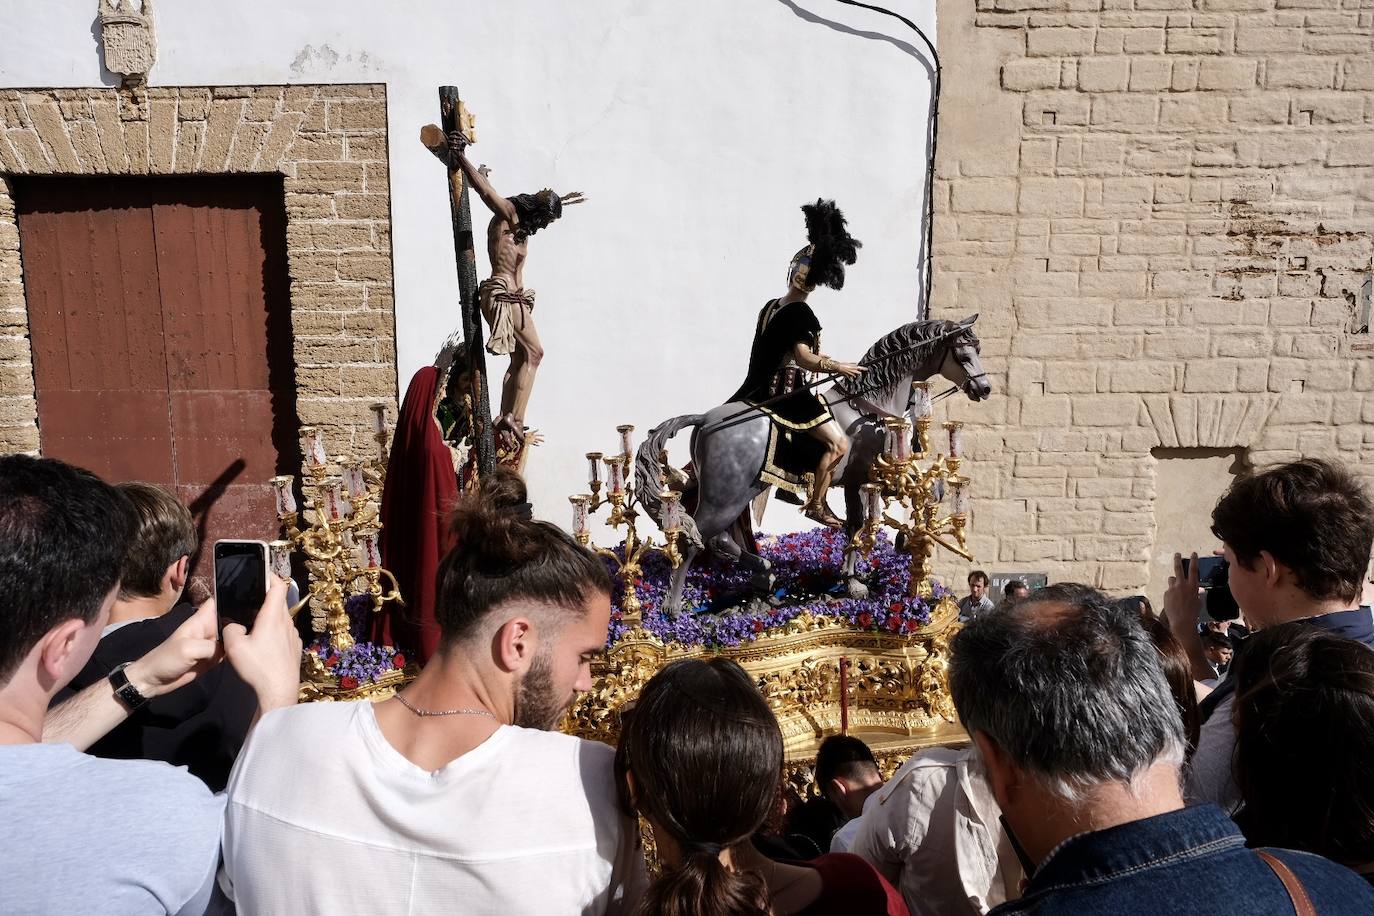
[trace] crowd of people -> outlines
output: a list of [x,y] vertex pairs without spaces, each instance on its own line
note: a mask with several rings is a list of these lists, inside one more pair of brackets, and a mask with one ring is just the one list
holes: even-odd
[[[439,648],[415,680],[384,702],[298,704],[301,641],[287,607],[285,582],[273,583],[251,629],[218,623],[213,602],[183,599],[196,534],[185,509],[156,487],[111,484],[53,459],[0,457],[0,585],[6,594],[0,644],[0,913],[387,913],[870,914],[1374,913],[1374,617],[1362,600],[1374,538],[1374,504],[1346,469],[1304,459],[1236,480],[1211,513],[1239,619],[1219,621],[1196,557],[1180,558],[1159,612],[1145,596],[1111,597],[1087,585],[1009,586],[994,602],[986,573],[972,572],[949,662],[949,690],[971,743],[916,753],[886,780],[872,750],[854,736],[831,736],[820,748],[807,798],[784,781],[783,736],[751,676],[724,657],[675,661],[654,675],[625,716],[615,749],[555,731],[575,695],[591,687],[590,663],[605,646],[612,585],[603,564],[557,526],[535,519],[522,480],[499,471],[456,505],[435,583]],[[646,843],[658,869],[646,872]]]

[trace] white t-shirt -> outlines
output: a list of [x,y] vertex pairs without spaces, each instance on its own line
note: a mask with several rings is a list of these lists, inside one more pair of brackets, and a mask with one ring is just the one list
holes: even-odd
[[899,890],[913,916],[975,916],[1018,896],[1021,867],[999,822],[1000,812],[972,749],[933,748],[912,757],[897,770],[885,786],[867,800],[850,851],[866,859]]
[[644,890],[644,873],[635,824],[618,812],[611,747],[556,733],[503,726],[481,745],[434,772],[419,768],[392,747],[380,731],[371,702],[306,704],[270,713],[255,728],[231,776],[223,839],[225,889],[236,899],[240,916],[335,916],[339,913],[614,914],[630,911]]
[[850,820],[840,827],[832,837],[829,852],[834,853],[850,853],[864,815],[875,802],[880,790],[871,793],[865,801],[863,810],[860,816]]

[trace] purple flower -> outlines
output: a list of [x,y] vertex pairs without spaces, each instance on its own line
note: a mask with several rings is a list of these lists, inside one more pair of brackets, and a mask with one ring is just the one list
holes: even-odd
[[[841,570],[846,539],[841,531],[815,530],[759,539],[762,555],[771,562],[775,579],[774,606],[755,600],[749,585],[750,573],[736,565],[707,559],[690,570],[683,591],[684,614],[672,620],[661,610],[672,572],[663,556],[656,554],[645,560],[636,592],[642,606],[643,626],[665,641],[690,646],[719,647],[740,645],[766,634],[805,612],[841,618],[856,628],[892,633],[908,633],[928,623],[933,604],[951,592],[936,582],[932,603],[908,596],[909,558],[896,552],[884,532],[868,556],[858,558],[857,575],[869,583],[869,597],[860,600],[848,597]],[[628,629],[616,613],[609,628],[608,645],[620,638]],[[623,607],[623,586],[617,578],[611,601],[618,612]]]
[[[361,642],[342,652],[336,652],[325,639],[311,645],[310,650],[316,654],[334,677],[342,682],[344,678],[351,678],[361,685],[373,683],[395,668],[396,648]],[[331,669],[327,662],[336,657],[337,661]]]

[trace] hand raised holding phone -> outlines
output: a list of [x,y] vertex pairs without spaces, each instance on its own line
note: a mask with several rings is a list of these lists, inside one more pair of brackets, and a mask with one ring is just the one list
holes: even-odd
[[288,581],[273,576],[264,601],[252,622],[251,632],[240,623],[223,623],[221,636],[225,655],[240,677],[255,690],[259,702],[259,715],[297,702],[299,688],[301,659],[303,645],[287,607]]

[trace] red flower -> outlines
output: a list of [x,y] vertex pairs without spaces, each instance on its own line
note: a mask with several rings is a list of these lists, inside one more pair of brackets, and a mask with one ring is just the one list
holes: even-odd
[[324,664],[328,667],[332,668],[338,665],[340,661],[339,655],[330,655],[324,660]]
[[761,633],[765,629],[765,625],[763,621],[756,618],[752,623],[754,632],[757,633]]
[[889,609],[891,613],[900,614],[904,609],[902,602],[891,602]]
[[914,632],[919,628],[917,622],[913,619],[907,619],[903,628],[907,633]]
[[401,653],[397,652],[393,658],[393,666],[398,669],[404,669],[406,662],[405,656]]
[[873,615],[869,612],[865,611],[860,613],[857,619],[861,627],[868,627],[872,625],[873,621]]
[[359,686],[359,682],[357,678],[352,676],[347,675],[340,678],[340,687],[346,690],[350,690],[355,689]]
[[886,626],[891,631],[895,632],[900,627],[901,623],[900,619],[895,616],[890,616],[887,620]]

